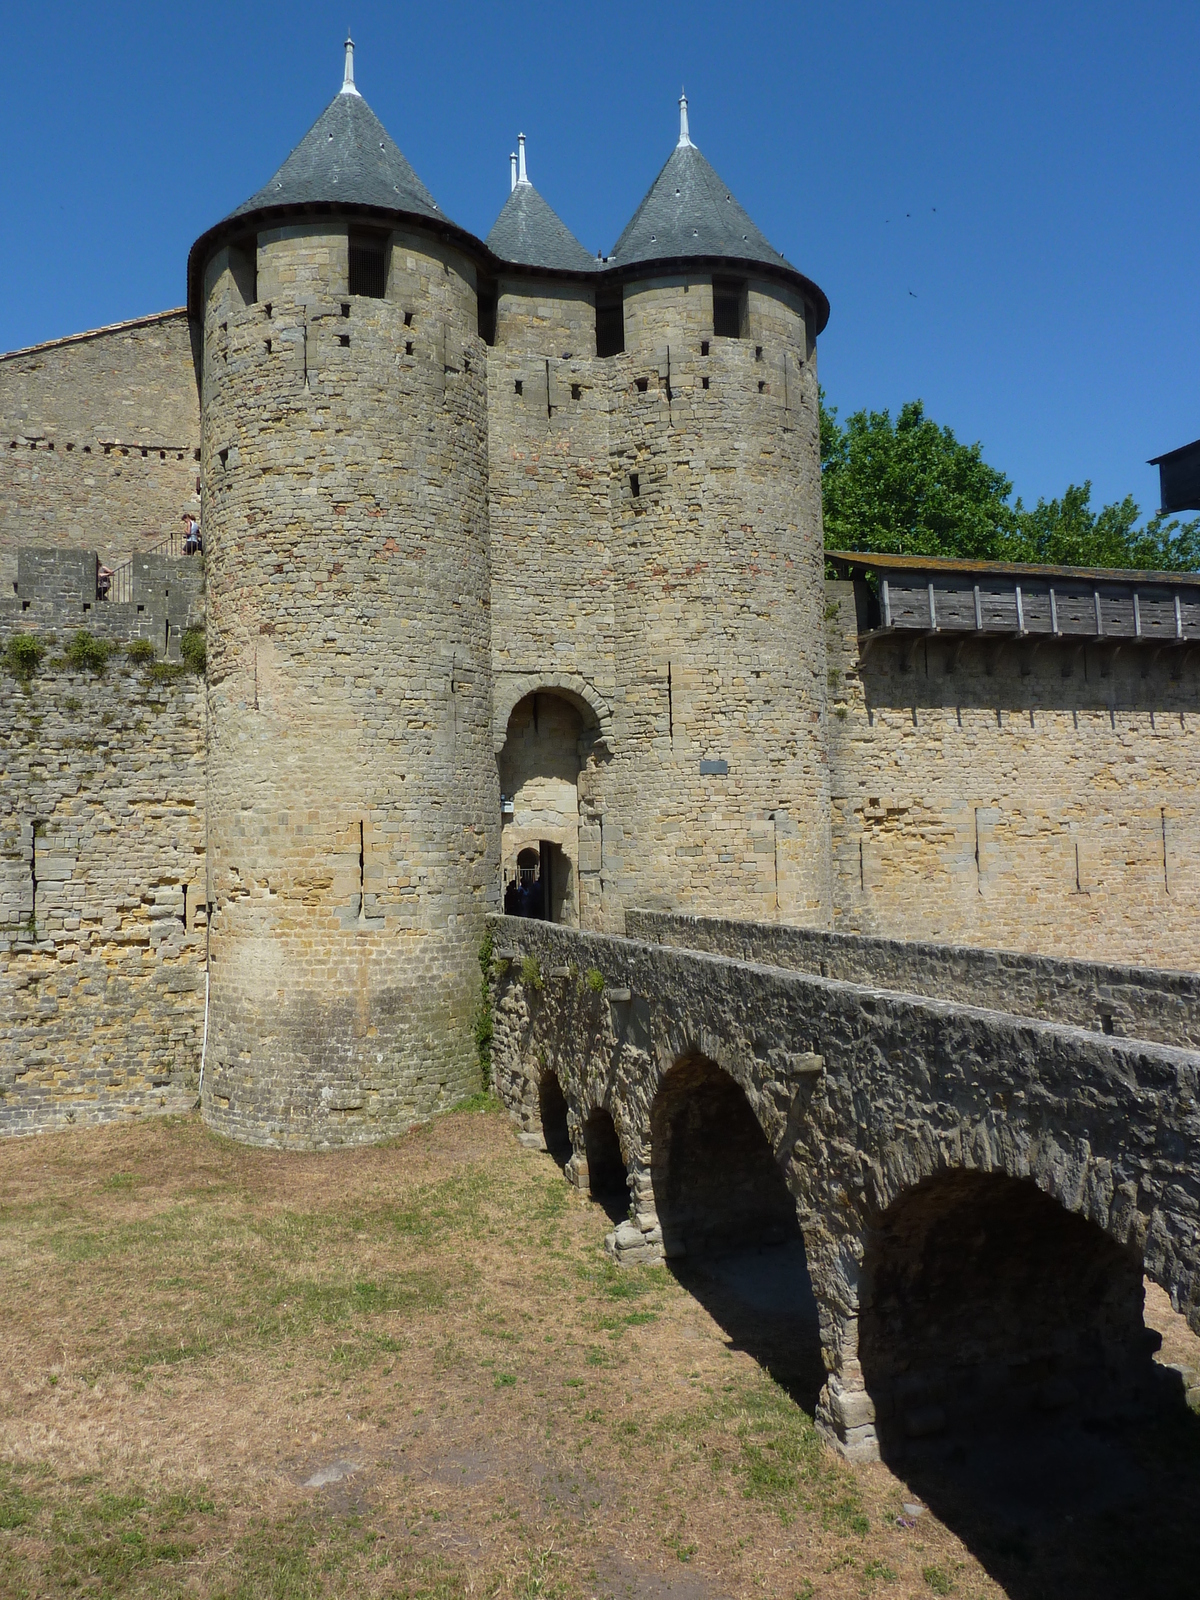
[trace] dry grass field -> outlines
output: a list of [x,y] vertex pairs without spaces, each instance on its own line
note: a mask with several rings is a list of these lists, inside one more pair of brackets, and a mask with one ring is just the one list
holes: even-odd
[[[550,1157],[519,1149],[505,1115],[486,1103],[444,1117],[387,1146],[324,1156],[247,1150],[210,1136],[194,1118],[4,1142],[0,1149],[0,1592],[6,1597],[123,1596],[298,1600],[320,1597],[664,1597],[1014,1596],[1200,1595],[1200,1423],[1186,1412],[1093,1446],[1047,1438],[1021,1464],[949,1462],[912,1488],[882,1466],[850,1469],[821,1447],[790,1378],[785,1337],[762,1365],[720,1315],[720,1296],[693,1294],[665,1269],[618,1273],[602,1255],[609,1216],[568,1187]],[[1166,1357],[1200,1364],[1197,1343],[1158,1297],[1152,1314],[1167,1334]]]

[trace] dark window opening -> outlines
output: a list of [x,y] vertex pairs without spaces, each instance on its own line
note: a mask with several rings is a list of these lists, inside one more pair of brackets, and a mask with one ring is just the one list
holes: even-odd
[[271,355],[273,346],[271,338],[265,341],[265,348],[267,353]]
[[494,346],[496,339],[498,294],[495,282],[481,278],[477,288],[477,318],[479,335],[488,346]]
[[765,392],[766,386],[765,380],[759,380],[758,385],[758,392],[761,393]]
[[640,377],[635,380],[635,384],[638,391],[643,393],[647,392],[648,386],[648,378],[644,377]]
[[413,341],[406,341],[405,348],[405,354],[409,356],[413,354]]
[[353,295],[382,299],[386,294],[387,240],[383,235],[351,230],[348,237],[349,275],[349,292]]
[[351,304],[348,302],[341,302],[341,314],[343,318],[349,318],[351,311]]
[[412,311],[406,311],[404,314],[404,323],[405,327],[410,327],[413,322],[413,315]]
[[272,316],[273,306],[271,302],[266,302],[264,305],[264,314],[269,318]]
[[625,337],[623,307],[623,298],[619,293],[597,295],[596,312],[596,352],[598,357],[608,357],[625,352]]
[[713,334],[720,337],[741,338],[745,336],[747,320],[747,298],[746,285],[742,280],[713,278]]
[[701,356],[708,356],[710,351],[710,343],[707,339],[701,342]]
[[756,345],[755,356],[756,361],[761,361],[763,358],[763,347]]
[[[257,238],[253,237],[229,248],[229,268],[236,287],[245,305],[249,306],[257,302]],[[222,332],[227,332],[227,324],[222,324]]]
[[581,385],[577,383],[572,383],[571,388],[571,396],[573,400],[577,400],[581,399],[582,391]]
[[517,378],[514,385],[514,391],[516,395],[523,395],[523,381]]
[[640,497],[640,477],[638,473],[634,472],[629,475],[630,490],[633,497]]
[[344,348],[348,348],[350,344],[350,335],[339,335],[339,345]]
[[710,380],[708,376],[703,376],[701,381],[703,390],[708,390],[710,386]]

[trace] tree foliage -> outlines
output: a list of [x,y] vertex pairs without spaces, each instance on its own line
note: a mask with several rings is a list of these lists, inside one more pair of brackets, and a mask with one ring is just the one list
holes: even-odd
[[1140,509],[1131,496],[1098,509],[1091,506],[1091,484],[1069,485],[1060,499],[1040,500],[1031,510],[1012,498],[1012,481],[983,460],[980,444],[963,445],[951,430],[926,417],[921,400],[906,403],[894,421],[888,412],[858,411],[840,423],[835,408],[826,408],[822,397],[820,429],[826,548],[984,560],[1145,570],[1200,570],[1200,519],[1184,523],[1155,514],[1139,529]]

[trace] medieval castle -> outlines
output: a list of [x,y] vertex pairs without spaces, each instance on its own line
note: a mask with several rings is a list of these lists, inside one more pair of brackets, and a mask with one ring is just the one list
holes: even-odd
[[[1200,920],[1199,579],[838,556],[828,580],[822,534],[816,343],[830,312],[823,291],[772,248],[691,140],[684,100],[678,142],[608,257],[592,258],[527,179],[523,139],[507,201],[485,242],[447,219],[356,89],[349,44],[343,87],[268,184],[196,241],[187,264],[187,307],[0,356],[0,626],[11,669],[0,677],[0,1130],[23,1131],[201,1100],[209,1125],[246,1141],[309,1146],[382,1138],[478,1086],[474,1020],[485,914],[508,902],[556,923],[621,935],[631,912],[695,913],[863,935],[1192,968]],[[163,542],[188,511],[201,519],[203,556]],[[177,667],[182,637],[205,628],[205,677]],[[72,647],[81,629],[114,654]],[[22,634],[43,657],[12,654]]]

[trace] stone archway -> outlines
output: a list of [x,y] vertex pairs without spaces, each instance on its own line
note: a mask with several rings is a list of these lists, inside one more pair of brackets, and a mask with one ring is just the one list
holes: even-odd
[[653,1198],[667,1262],[681,1283],[700,1300],[739,1346],[751,1353],[811,1413],[823,1378],[818,1316],[796,1204],[762,1127],[742,1087],[710,1058],[692,1055],[679,1060],[661,1080],[650,1109],[650,1175]]
[[560,1167],[565,1169],[573,1154],[568,1118],[568,1105],[557,1075],[548,1071],[543,1076],[538,1087],[538,1107],[542,1135],[546,1150]]
[[628,1214],[630,1195],[627,1170],[613,1118],[605,1107],[594,1107],[583,1124],[583,1136],[586,1154],[589,1195],[607,1211],[613,1222],[619,1221]]
[[[577,705],[563,694],[538,690],[524,696],[512,709],[498,763],[502,800],[501,869],[505,911],[573,926],[579,924],[579,776],[583,759],[580,745],[586,723]],[[533,853],[537,854],[536,889],[527,887],[528,870],[523,863]]]

